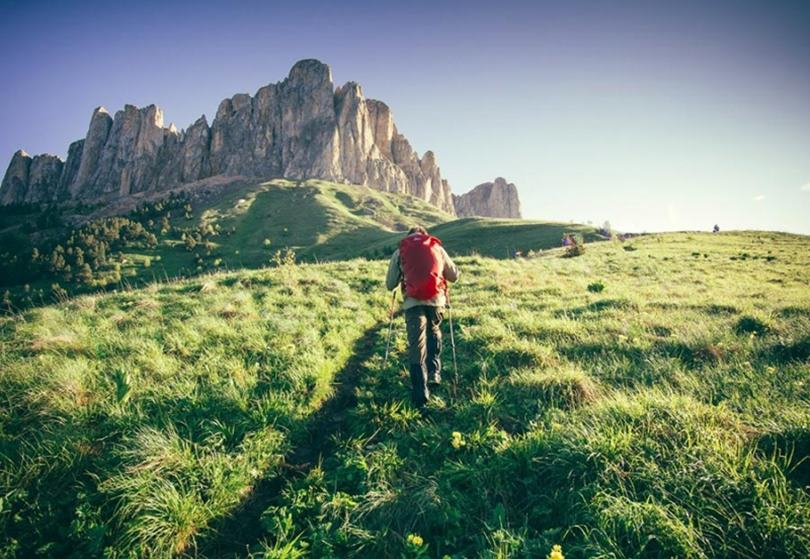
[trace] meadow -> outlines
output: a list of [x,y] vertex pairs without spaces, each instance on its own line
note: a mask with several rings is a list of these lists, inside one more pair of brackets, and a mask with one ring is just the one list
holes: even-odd
[[578,224],[523,220],[468,218],[460,220],[410,195],[377,191],[368,187],[317,180],[296,181],[277,179],[267,181],[223,179],[222,183],[194,185],[111,206],[17,206],[0,208],[0,313],[60,301],[73,295],[140,286],[219,271],[263,268],[289,260],[312,263],[360,258],[378,259],[391,254],[403,232],[415,223],[434,228],[454,255],[478,255],[505,258],[520,250],[524,253],[558,247],[563,235],[571,232],[591,241],[597,238],[594,227]]
[[[458,372],[454,374],[445,320],[444,378],[424,419],[409,403],[403,318],[394,319],[393,358],[384,364],[389,296],[382,285],[387,261],[360,258],[316,264],[287,260],[265,269],[207,273],[195,278],[104,294],[88,294],[0,319],[0,557],[546,557],[557,544],[567,558],[810,557],[810,238],[765,232],[659,234],[588,245],[584,255],[567,259],[559,249],[541,251],[529,258],[497,259],[482,255],[459,256],[461,276],[452,293]],[[472,246],[494,242],[491,234],[468,234],[459,234]],[[449,228],[444,242],[452,251],[454,239]]]

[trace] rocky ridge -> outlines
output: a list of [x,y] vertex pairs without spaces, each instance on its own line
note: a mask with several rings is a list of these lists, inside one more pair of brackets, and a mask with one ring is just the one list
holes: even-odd
[[86,137],[70,144],[66,161],[47,153],[32,157],[22,150],[15,153],[0,186],[0,205],[73,201],[88,201],[105,204],[137,193],[162,191],[217,175],[293,179],[313,178],[366,185],[380,190],[414,195],[449,213],[455,213],[450,185],[443,179],[434,154],[429,151],[419,157],[405,137],[398,132],[387,104],[364,97],[361,87],[353,81],[335,89],[329,67],[315,59],[296,62],[285,80],[260,88],[254,96],[240,93],[222,101],[210,127],[204,115],[184,131],[164,126],[162,109],[154,105],[139,108],[129,104],[111,116],[102,106],[94,110]]
[[512,183],[508,183],[504,178],[498,177],[492,182],[481,183],[468,192],[459,196],[453,195],[454,206],[456,213],[459,217],[470,217],[474,216],[500,218],[521,218],[521,206],[516,186]]

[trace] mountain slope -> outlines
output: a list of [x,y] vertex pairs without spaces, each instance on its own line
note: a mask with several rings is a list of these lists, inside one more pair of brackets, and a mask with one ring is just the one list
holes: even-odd
[[185,556],[277,556],[410,557],[547,556],[552,544],[561,544],[566,557],[804,557],[810,553],[810,471],[803,459],[810,447],[810,307],[807,300],[808,237],[756,232],[748,233],[649,235],[624,244],[599,242],[578,258],[543,257],[505,260],[460,256],[461,280],[453,289],[459,383],[455,383],[446,335],[444,379],[427,420],[409,406],[403,319],[394,322],[392,360],[383,363],[388,295],[381,286],[386,262],[358,260],[225,273],[102,296],[87,296],[0,320],[0,389],[6,404],[0,414],[0,556]]
[[[346,185],[317,180],[297,181],[274,180],[257,184],[246,183],[236,188],[230,187],[213,197],[204,198],[192,204],[194,218],[190,221],[180,218],[174,220],[180,226],[217,227],[224,232],[234,230],[233,234],[220,234],[214,239],[213,256],[221,258],[225,267],[258,267],[266,264],[277,249],[290,249],[303,261],[348,259],[356,257],[388,258],[408,227],[418,224],[428,227],[431,233],[440,237],[451,255],[479,254],[499,258],[511,258],[514,251],[544,250],[557,247],[565,233],[579,233],[587,242],[599,240],[592,226],[551,222],[480,218],[457,219],[412,196],[378,191],[358,185]],[[177,243],[169,243],[170,252],[180,251]],[[163,262],[172,257],[164,252]]]
[[[228,191],[223,198],[213,202],[207,201],[194,210],[199,216],[198,225],[218,225],[222,230],[235,229],[235,233],[221,238],[216,244],[225,256],[239,251],[239,261],[254,267],[267,262],[268,248],[288,248],[294,250],[299,257],[306,260],[348,258],[359,254],[367,244],[389,237],[392,231],[403,231],[415,223],[424,223],[430,226],[453,219],[451,215],[445,213],[422,201],[410,196],[379,192],[364,186],[338,184],[314,180],[296,182],[277,180],[234,191]],[[265,247],[265,239],[270,239],[270,244]],[[226,256],[231,263],[236,259]]]
[[444,240],[447,250],[454,255],[474,253],[501,258],[511,257],[514,251],[543,250],[558,246],[564,232],[580,233],[588,240],[594,238],[592,227],[512,220],[468,219],[458,220],[420,199],[406,194],[382,192],[368,187],[315,180],[293,181],[280,179],[265,181],[238,177],[226,178],[217,177],[194,183],[165,193],[141,193],[98,207],[57,208],[43,212],[22,213],[26,208],[0,208],[0,287],[9,290],[6,306],[40,304],[65,288],[70,292],[91,291],[197,274],[224,269],[257,268],[278,263],[283,257],[305,262],[356,258],[388,258],[409,226],[420,223]]

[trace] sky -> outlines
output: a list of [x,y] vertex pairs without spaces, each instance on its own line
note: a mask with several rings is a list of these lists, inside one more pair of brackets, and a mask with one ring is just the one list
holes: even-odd
[[4,170],[16,149],[65,156],[69,142],[85,136],[93,108],[102,104],[113,113],[127,103],[143,106],[154,103],[163,108],[166,121],[185,129],[203,113],[211,121],[221,99],[282,80],[297,60],[314,57],[330,65],[336,83],[360,82],[367,97],[383,100],[391,107],[397,126],[420,154],[431,149],[456,194],[501,175],[518,186],[525,218],[610,224],[622,231],[709,230],[716,222],[723,229],[765,229],[810,234],[810,2],[804,1],[500,1],[247,1],[185,2],[143,0],[139,2],[0,0],[0,165]]

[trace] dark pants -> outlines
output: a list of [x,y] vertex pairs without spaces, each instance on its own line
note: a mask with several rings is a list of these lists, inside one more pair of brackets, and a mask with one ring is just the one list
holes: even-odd
[[412,385],[412,402],[419,407],[423,406],[429,398],[428,381],[438,383],[441,379],[441,334],[442,308],[424,305],[420,305],[408,309],[404,311],[408,337],[408,354],[409,368]]

